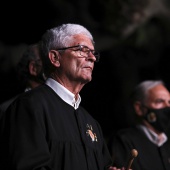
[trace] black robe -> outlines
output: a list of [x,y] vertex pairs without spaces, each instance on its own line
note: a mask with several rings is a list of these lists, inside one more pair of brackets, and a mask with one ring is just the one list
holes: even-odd
[[135,170],[170,170],[170,144],[168,140],[163,146],[159,147],[152,143],[146,136],[142,130],[136,127],[132,128],[131,128],[120,130],[114,135],[112,137],[109,141],[108,144],[108,148],[110,152],[113,159],[115,165],[119,167],[126,166],[128,161],[130,157],[130,154],[132,149],[136,149],[138,151],[138,155],[134,160],[132,164],[132,169]]
[[14,103],[8,108],[6,113],[2,120],[3,130],[3,147],[6,151],[6,158],[8,169],[13,170],[103,170],[112,164],[112,161],[106,144],[104,140],[101,128],[97,121],[81,106],[76,110],[71,106],[62,100],[51,88],[46,85],[42,85],[42,86],[25,93],[18,97]]
[[1,118],[3,115],[3,113],[4,115],[7,109],[14,100],[15,102],[15,99],[20,95],[17,95],[13,97],[8,100],[3,102],[3,103],[0,104],[0,120]]

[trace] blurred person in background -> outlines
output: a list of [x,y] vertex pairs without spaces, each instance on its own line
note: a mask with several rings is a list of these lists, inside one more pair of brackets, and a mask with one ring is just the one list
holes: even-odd
[[127,163],[128,158],[129,160],[130,155],[128,154],[132,149],[136,149],[138,152],[138,156],[134,160],[132,165],[132,169],[137,170],[166,170],[170,169],[170,145],[167,132],[169,128],[170,124],[170,94],[165,85],[163,81],[159,80],[147,80],[140,83],[134,90],[131,97],[131,102],[132,100],[131,106],[133,107],[134,113],[136,117],[136,126],[127,128],[119,130],[117,133],[112,136],[108,143],[108,147],[114,162],[114,166],[121,166]]
[[[40,85],[45,82],[45,77],[43,73],[42,61],[41,60],[39,52],[39,47],[38,42],[37,44],[33,44],[29,45],[23,54],[17,65],[16,69],[17,73],[17,79],[19,88],[21,93],[32,89]],[[0,109],[0,119],[1,117],[11,103],[17,98],[19,94],[10,99],[2,103],[1,102]]]

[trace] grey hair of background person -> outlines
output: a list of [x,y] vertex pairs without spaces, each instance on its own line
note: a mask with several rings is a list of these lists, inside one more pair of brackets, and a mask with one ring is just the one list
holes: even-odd
[[47,77],[51,72],[54,69],[48,57],[49,51],[52,50],[56,50],[60,48],[62,48],[69,47],[73,41],[74,41],[73,36],[78,34],[82,34],[88,37],[91,41],[94,46],[93,36],[84,26],[77,24],[73,24],[69,23],[67,24],[63,24],[60,26],[52,28],[46,31],[42,36],[40,42],[40,51],[42,59],[44,69],[44,73],[45,73]]
[[33,44],[29,45],[25,51],[24,51],[22,56],[18,63],[16,68],[18,77],[20,81],[23,81],[23,78],[25,81],[25,79],[27,80],[29,78],[30,74],[28,66],[30,61],[35,61],[39,59],[40,59],[39,52],[39,48],[38,44],[34,43],[36,44]]
[[161,85],[165,86],[164,82],[161,80],[148,80],[144,81],[137,85],[132,94],[132,102],[139,101],[141,101],[143,104],[147,98],[148,92],[150,89],[156,86],[161,84]]
[[[40,79],[40,74],[41,74],[43,73],[40,73],[44,71],[39,72],[39,73],[36,77],[31,75],[30,72],[29,68],[29,64],[31,61],[35,61],[37,65],[41,60],[39,52],[39,43],[33,43],[35,44],[28,45],[27,49],[23,52],[22,56],[19,61],[16,67],[17,78],[19,82],[19,85],[20,91],[23,91],[26,87],[28,83],[29,80],[33,80],[37,82],[46,80]],[[43,69],[42,67],[41,70]]]

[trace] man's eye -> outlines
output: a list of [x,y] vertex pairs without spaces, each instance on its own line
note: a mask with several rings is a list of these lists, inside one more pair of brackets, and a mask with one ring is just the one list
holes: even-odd
[[163,103],[163,100],[157,100],[156,103]]
[[81,48],[76,48],[78,49],[74,49],[74,51],[82,51]]

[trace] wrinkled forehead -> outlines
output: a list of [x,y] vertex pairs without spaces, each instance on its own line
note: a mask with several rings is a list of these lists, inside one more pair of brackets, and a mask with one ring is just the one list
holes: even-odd
[[170,100],[170,94],[167,88],[164,86],[160,84],[161,85],[158,85],[148,90],[147,99],[151,99],[150,100],[158,98],[166,100]]
[[67,45],[70,46],[82,45],[86,46],[90,48],[94,47],[94,43],[90,38],[85,35],[81,34],[77,34],[73,36],[72,37],[71,39],[73,39],[69,42],[71,43]]

